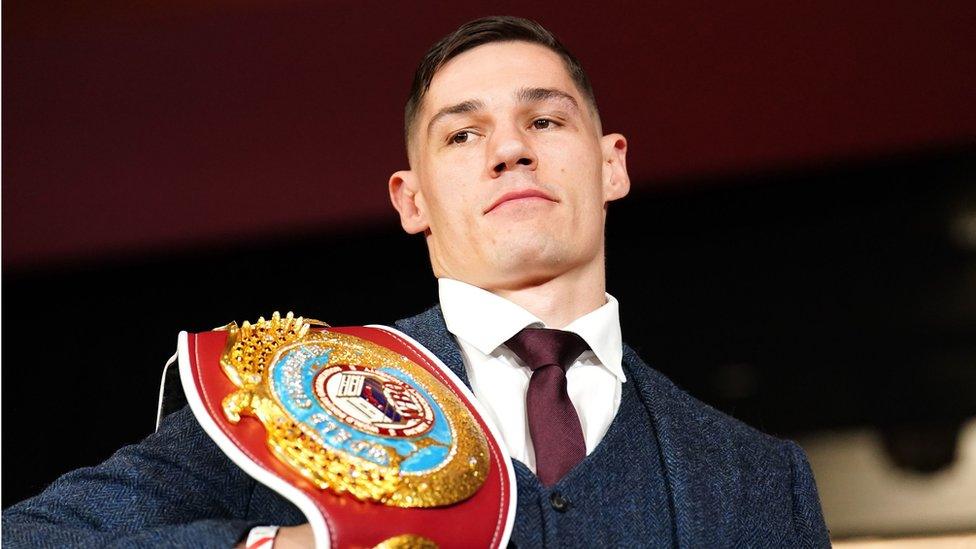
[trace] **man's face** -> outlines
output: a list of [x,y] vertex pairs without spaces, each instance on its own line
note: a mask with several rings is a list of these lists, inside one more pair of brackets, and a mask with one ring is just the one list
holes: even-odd
[[547,48],[526,42],[498,42],[477,47],[453,58],[435,74],[412,131],[410,150],[412,170],[395,173],[390,181],[391,196],[407,232],[425,232],[435,276],[454,278],[488,289],[517,289],[576,271],[603,269],[603,243],[606,203],[625,195],[629,187],[625,164],[626,141],[619,135],[600,136],[599,121],[569,75],[561,58]]

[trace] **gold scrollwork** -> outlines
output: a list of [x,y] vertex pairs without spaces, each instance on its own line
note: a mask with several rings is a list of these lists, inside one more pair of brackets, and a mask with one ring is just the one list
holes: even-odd
[[418,535],[408,534],[404,534],[389,538],[373,547],[373,549],[438,549],[438,545],[430,539]]
[[[245,322],[239,329],[235,322],[227,325],[228,338],[221,360],[222,370],[238,389],[222,399],[224,415],[232,423],[238,423],[243,415],[256,418],[265,426],[268,447],[276,457],[317,486],[339,494],[347,493],[359,499],[400,507],[430,507],[452,504],[470,497],[483,483],[488,473],[488,448],[484,433],[464,404],[430,373],[404,356],[364,339],[331,331],[310,329],[328,327],[325,323],[287,314],[283,319],[276,311],[269,321],[261,318],[254,324]],[[428,393],[442,409],[451,429],[452,446],[445,462],[435,469],[421,473],[405,472],[399,469],[400,458],[393,449],[387,449],[390,465],[383,466],[326,444],[315,429],[291,416],[271,389],[271,371],[286,352],[299,348],[329,347],[329,364],[355,364],[368,368],[396,368],[406,373]]]

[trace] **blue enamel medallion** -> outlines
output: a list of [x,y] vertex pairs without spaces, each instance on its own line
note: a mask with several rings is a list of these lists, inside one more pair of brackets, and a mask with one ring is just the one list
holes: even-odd
[[373,369],[352,365],[329,365],[331,350],[328,346],[311,344],[292,348],[271,365],[270,389],[284,409],[293,419],[304,424],[318,434],[323,444],[336,451],[361,458],[381,466],[391,466],[390,453],[395,452],[400,459],[399,470],[404,473],[422,474],[438,468],[449,459],[454,437],[441,407],[428,392],[406,372],[392,366]]

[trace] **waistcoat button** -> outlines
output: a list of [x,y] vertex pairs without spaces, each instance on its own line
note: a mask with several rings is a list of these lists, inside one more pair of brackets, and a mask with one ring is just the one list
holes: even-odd
[[553,509],[559,512],[566,512],[569,507],[569,503],[568,499],[558,492],[553,492],[550,496],[550,503]]

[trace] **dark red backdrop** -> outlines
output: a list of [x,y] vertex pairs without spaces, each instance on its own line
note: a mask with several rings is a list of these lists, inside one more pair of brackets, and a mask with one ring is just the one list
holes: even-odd
[[137,249],[162,249],[229,239],[286,234],[289,230],[363,226],[391,216],[384,188],[388,174],[406,164],[400,141],[401,110],[414,65],[431,42],[465,20],[495,12],[532,16],[551,28],[577,53],[592,75],[606,128],[631,137],[631,171],[638,184],[663,185],[708,175],[756,171],[969,142],[976,136],[976,13],[971,2],[907,2],[717,3],[659,2],[628,5],[599,2],[565,2],[527,6],[525,2],[424,3],[416,2],[227,2],[107,3],[71,6],[25,1],[3,3],[3,262],[8,267],[28,267],[80,257],[104,257]]

